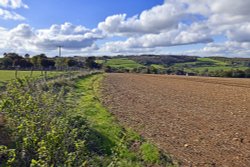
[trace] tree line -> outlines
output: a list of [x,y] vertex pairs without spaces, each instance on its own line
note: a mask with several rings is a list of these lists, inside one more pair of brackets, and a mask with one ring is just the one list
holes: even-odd
[[166,69],[161,69],[150,66],[145,66],[131,69],[123,68],[119,68],[107,66],[105,67],[104,68],[105,72],[112,73],[133,73],[152,74],[160,74],[175,75],[179,75],[198,76],[215,77],[219,77],[238,78],[250,78],[250,68],[245,69],[245,70],[238,69],[222,70],[224,69],[218,70],[210,70],[210,71],[206,69],[202,71],[198,71],[194,70],[193,72],[188,72],[183,69],[184,68],[168,67],[164,68]]
[[32,56],[32,58],[28,53],[23,56],[22,56],[16,53],[4,53],[3,58],[0,58],[0,69],[3,70],[11,70],[15,69],[28,70],[45,70],[43,69],[50,70],[59,70],[72,69],[89,68],[93,69],[94,68],[101,68],[101,66],[95,62],[95,57],[88,57],[84,59],[78,59],[74,57],[59,57],[57,56],[52,58],[48,57],[44,54],[40,54]]

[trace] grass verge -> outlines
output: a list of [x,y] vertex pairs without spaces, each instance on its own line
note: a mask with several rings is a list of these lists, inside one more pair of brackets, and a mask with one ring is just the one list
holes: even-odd
[[74,103],[77,107],[77,112],[74,114],[80,114],[85,116],[90,123],[92,129],[96,134],[94,138],[96,145],[98,145],[99,152],[103,155],[108,162],[108,166],[124,166],[128,167],[145,166],[175,166],[170,157],[168,157],[163,154],[153,145],[143,140],[140,136],[130,129],[125,129],[119,125],[115,119],[111,114],[101,103],[99,99],[100,83],[104,76],[103,74],[99,74],[95,75],[91,75],[82,79],[77,82],[75,95],[72,95]]

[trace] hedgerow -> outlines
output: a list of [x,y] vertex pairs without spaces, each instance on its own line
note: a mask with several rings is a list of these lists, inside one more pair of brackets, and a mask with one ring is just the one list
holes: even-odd
[[51,84],[33,82],[27,79],[20,79],[8,84],[5,93],[1,94],[0,109],[1,113],[5,116],[6,122],[4,129],[9,134],[8,145],[0,147],[0,165],[7,166],[56,166],[60,165],[73,166],[80,166],[86,164],[88,157],[87,158],[88,152],[86,140],[89,134],[89,129],[87,121],[84,117],[76,116],[67,116],[71,109],[66,105],[65,98],[67,86],[60,86],[55,89],[57,83]]

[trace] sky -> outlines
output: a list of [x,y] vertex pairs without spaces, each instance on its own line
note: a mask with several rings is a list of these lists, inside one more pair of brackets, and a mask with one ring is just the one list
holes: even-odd
[[44,53],[50,56],[54,56],[58,55],[58,46],[62,46],[62,52],[63,56],[115,55],[163,54],[191,55],[202,56],[250,57],[250,0],[151,0],[110,0],[106,1],[102,0],[0,0],[0,56],[6,52],[15,52],[23,55],[27,53],[32,55]]

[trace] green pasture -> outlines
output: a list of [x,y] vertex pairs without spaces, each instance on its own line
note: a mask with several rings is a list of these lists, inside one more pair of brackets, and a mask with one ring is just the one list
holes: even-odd
[[[0,86],[2,86],[4,82],[11,80],[16,78],[16,73],[15,75],[16,71],[14,70],[0,70]],[[44,74],[40,71],[33,71],[31,74],[31,71],[17,71],[17,77],[19,78],[28,77],[32,76],[30,77],[39,77],[43,75]],[[52,71],[48,71],[47,74],[49,76],[53,76],[61,73],[62,72]]]
[[105,64],[105,66],[109,66],[115,68],[120,68],[131,69],[135,68],[142,67],[144,66],[140,64],[135,62],[135,61],[124,58],[118,58],[120,59],[113,58],[115,59],[109,59]]

